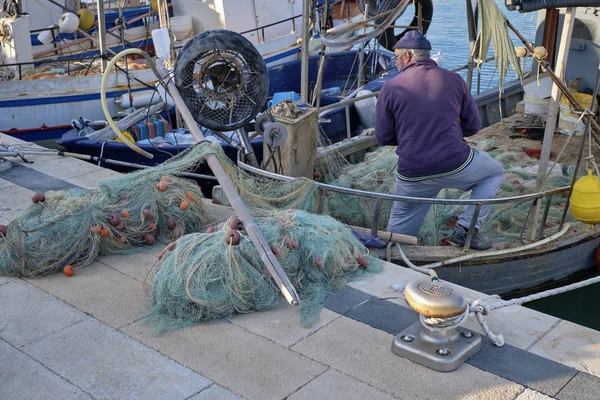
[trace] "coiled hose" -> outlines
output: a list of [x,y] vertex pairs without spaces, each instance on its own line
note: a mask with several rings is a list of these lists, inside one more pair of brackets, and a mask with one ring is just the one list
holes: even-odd
[[106,119],[109,125],[118,137],[132,150],[141,155],[150,159],[153,159],[153,154],[145,151],[139,147],[133,142],[131,141],[119,130],[111,116],[107,106],[106,87],[111,71],[117,62],[122,58],[128,55],[133,54],[142,55],[147,63],[156,75],[158,79],[162,81],[160,74],[156,68],[154,62],[146,52],[136,48],[129,49],[125,49],[114,56],[109,62],[102,78],[101,87],[101,104]]

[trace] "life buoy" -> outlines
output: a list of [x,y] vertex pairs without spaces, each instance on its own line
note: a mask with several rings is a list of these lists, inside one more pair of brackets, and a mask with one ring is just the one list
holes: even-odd
[[[416,0],[413,2],[415,10],[413,18],[409,26],[418,26],[418,4],[420,4],[422,8],[422,33],[426,34],[432,20],[433,14],[433,4],[432,0]],[[395,36],[394,29],[390,27],[381,35],[378,38],[379,43],[385,48],[389,50],[393,50],[393,47],[397,42],[401,38],[411,29],[406,29],[399,34]],[[379,7],[378,13],[382,13],[396,7],[400,0],[382,0]],[[369,4],[369,17],[376,15],[375,7],[376,2],[372,0],[360,0],[358,3],[361,10],[364,14],[365,4]],[[382,17],[381,21],[377,19],[376,23],[384,22]]]

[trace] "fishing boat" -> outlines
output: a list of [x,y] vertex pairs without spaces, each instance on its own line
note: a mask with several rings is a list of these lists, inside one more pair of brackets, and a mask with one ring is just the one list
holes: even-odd
[[[0,59],[0,111],[9,117],[0,121],[0,131],[27,141],[56,139],[72,128],[70,121],[82,117],[92,121],[104,119],[100,104],[100,82],[105,58],[126,48],[142,48],[153,51],[152,30],[158,27],[157,11],[148,6],[103,11],[104,3],[99,1],[95,11],[97,23],[87,31],[80,29],[73,33],[62,33],[56,28],[62,5],[51,0],[29,4],[23,15],[16,5],[14,13],[1,19],[0,23],[10,35],[2,41],[3,55]],[[296,21],[299,17],[298,3],[291,2],[290,6],[277,13],[261,13],[260,19],[248,19],[242,13],[231,14],[232,7],[250,7],[252,2],[239,3],[234,1],[224,2],[223,9],[209,12],[203,2],[175,1],[168,4],[172,32],[175,38],[174,47],[180,49],[193,34],[214,27],[225,28],[232,27],[241,32],[254,44],[269,67],[299,59],[301,31],[296,29]],[[105,89],[111,101],[108,107],[113,115],[132,106],[142,106],[160,101],[159,96],[154,96],[156,81],[149,70],[138,70],[135,60],[128,60],[109,82]],[[251,7],[264,10],[266,2],[257,2]],[[199,11],[190,18],[189,10]],[[311,53],[319,46],[314,42]]]
[[[454,199],[424,199],[399,197],[394,195],[318,182],[320,197],[314,212],[322,212],[328,193],[333,192],[364,199],[373,199],[377,209],[381,209],[383,203],[399,200],[459,206],[487,203],[500,205],[530,203],[529,214],[537,216],[528,218],[522,229],[523,234],[515,240],[497,244],[492,252],[469,253],[469,238],[464,248],[437,246],[392,246],[379,252],[381,256],[408,265],[419,264],[423,270],[434,268],[441,278],[487,293],[505,295],[558,282],[574,273],[587,270],[595,264],[594,254],[599,242],[600,231],[581,224],[571,226],[566,223],[570,186],[566,186],[496,199],[478,200]],[[339,132],[347,132],[347,140],[316,150],[326,153],[334,151],[350,157],[357,149],[361,152],[376,145],[371,135],[354,136],[350,113],[352,106],[377,95],[377,90],[374,86],[371,94],[344,99],[339,102],[320,107],[321,113],[339,109],[344,111],[345,125]],[[295,178],[264,170],[249,164],[242,151],[238,157],[238,165],[250,173],[278,181],[289,181]],[[539,59],[540,64],[552,73],[552,80],[565,94],[574,109],[582,110],[581,105],[568,94],[566,86],[552,71],[546,61]],[[567,196],[567,201],[562,213],[556,220],[548,221],[548,212],[557,196]],[[519,83],[514,85],[514,92],[504,89],[506,107],[502,107],[502,112],[510,113],[511,96],[522,96]],[[369,228],[373,234],[377,233],[381,223],[380,212],[375,212]],[[300,91],[306,100],[307,69],[301,72]],[[489,124],[502,115],[485,112]],[[491,97],[496,103],[500,94],[496,91],[481,95]],[[527,50],[533,54],[533,47],[523,38]],[[317,79],[325,83],[324,73],[317,73]],[[545,155],[549,156],[549,148],[542,151],[542,164]],[[382,85],[386,76],[381,76],[379,81]],[[538,169],[546,172],[546,164]],[[320,56],[320,66],[326,57]],[[321,120],[320,128],[328,123]],[[328,114],[320,114],[323,120]]]
[[[499,205],[511,204],[515,207],[520,204],[528,204],[527,218],[515,240],[495,244],[492,250],[484,252],[469,252],[469,238],[463,248],[454,247],[413,245],[389,246],[384,250],[373,250],[374,253],[403,265],[417,268],[424,272],[434,268],[440,278],[486,293],[503,295],[508,297],[550,286],[556,286],[578,274],[595,270],[597,261],[595,257],[600,241],[600,230],[592,225],[574,222],[570,227],[566,222],[572,185],[495,199],[479,200],[453,199],[423,199],[402,197],[354,188],[354,184],[346,187],[320,182],[319,186],[321,199],[313,212],[322,212],[328,196],[334,193],[346,196],[346,204],[369,198],[374,204],[374,215],[369,227],[372,237],[389,237],[389,233],[379,231],[381,224],[379,211],[383,204],[396,200],[458,206],[475,205],[477,211],[483,203]],[[565,73],[572,79],[585,75],[586,83],[596,81],[592,98],[596,97],[598,84],[597,69],[598,60],[592,51],[594,61],[584,72],[581,64]],[[548,62],[539,61],[550,73],[558,91],[562,91],[573,109],[583,110],[567,89],[567,85],[554,74]],[[256,168],[241,161],[237,164],[252,174],[284,182],[295,178]],[[553,128],[546,135],[539,170],[546,171],[546,163],[551,150]],[[573,51],[583,51],[584,46],[574,46],[563,36],[564,44],[558,48],[556,66],[560,64],[569,48]],[[557,218],[551,221],[548,216],[554,200],[559,196],[566,197],[566,203],[558,206],[563,208]],[[575,9],[568,8],[562,35],[570,35],[569,29],[573,29]],[[597,26],[598,19],[589,15],[585,10],[579,10],[578,17],[584,19],[587,33],[590,26]],[[344,155],[350,155],[353,148],[364,150],[355,143],[347,143]],[[598,127],[590,117],[591,130],[589,141]],[[558,14],[550,14],[550,19],[544,20],[547,24],[558,20]],[[341,143],[334,146],[339,150],[346,145]],[[363,100],[358,98],[347,101],[342,104]],[[579,156],[575,169],[576,173],[582,156]],[[592,35],[588,37],[584,40],[595,40]],[[580,29],[577,39],[582,40]],[[533,52],[533,46],[528,46],[529,51]],[[545,28],[551,31],[557,26]],[[316,152],[328,150],[319,148]],[[593,112],[596,106],[590,106]],[[538,9],[544,5],[537,4]]]

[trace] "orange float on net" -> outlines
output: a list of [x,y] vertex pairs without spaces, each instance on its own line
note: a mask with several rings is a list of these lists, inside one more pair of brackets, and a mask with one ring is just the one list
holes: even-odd
[[75,272],[73,266],[69,264],[70,265],[66,265],[63,269],[63,273],[68,276],[73,276]]

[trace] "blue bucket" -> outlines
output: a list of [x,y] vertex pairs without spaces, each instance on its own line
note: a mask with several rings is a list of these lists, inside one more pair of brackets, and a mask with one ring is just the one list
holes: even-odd
[[301,100],[301,98],[299,94],[293,91],[290,91],[286,92],[279,92],[275,93],[274,92],[273,99],[268,102],[268,106],[269,108],[278,103],[284,100],[291,100],[295,102]]

